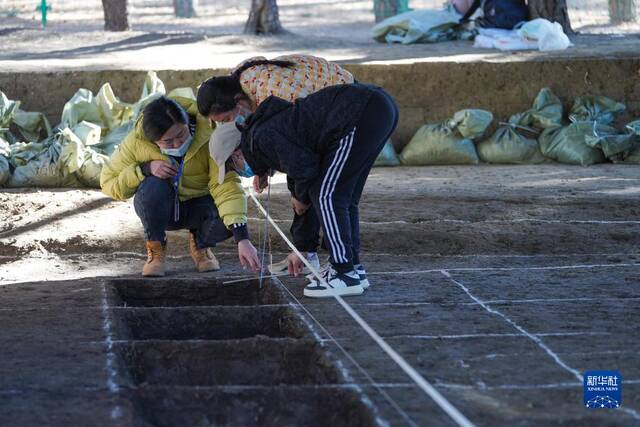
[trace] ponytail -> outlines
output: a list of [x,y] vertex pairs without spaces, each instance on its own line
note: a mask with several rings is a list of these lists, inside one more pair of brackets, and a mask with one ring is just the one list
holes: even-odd
[[248,99],[248,97],[243,91],[240,81],[240,77],[243,72],[252,67],[262,65],[272,65],[284,68],[290,68],[296,65],[293,62],[280,60],[257,60],[253,61],[249,61],[243,64],[229,76],[213,77],[203,82],[198,90],[197,99],[197,104],[200,114],[207,117],[212,114],[217,114],[226,112],[235,108],[238,99]]

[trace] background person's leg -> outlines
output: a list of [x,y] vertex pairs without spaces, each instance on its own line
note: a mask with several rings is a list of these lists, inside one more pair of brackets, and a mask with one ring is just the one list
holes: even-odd
[[214,247],[219,243],[231,237],[232,233],[224,224],[220,216],[217,208],[211,196],[207,195],[185,201],[180,204],[180,219],[179,224],[181,228],[189,229],[195,235],[196,239],[197,247],[201,249],[209,247]]
[[[294,217],[290,229],[294,245],[300,252],[317,252],[320,238],[320,231],[321,225],[317,215],[314,209],[308,209],[303,215],[299,215],[294,212]],[[293,196],[293,188],[294,184],[293,180],[287,177],[287,186]]]

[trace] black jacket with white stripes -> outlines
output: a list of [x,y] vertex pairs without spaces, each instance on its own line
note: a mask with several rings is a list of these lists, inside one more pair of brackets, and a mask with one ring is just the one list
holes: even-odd
[[310,203],[308,191],[312,183],[319,177],[322,159],[325,153],[344,136],[351,131],[360,119],[372,93],[378,87],[357,83],[328,87],[292,103],[273,96],[262,102],[254,114],[249,117],[242,128],[241,148],[245,159],[256,175],[263,175],[270,170],[276,170],[287,174],[294,182],[294,196],[303,203]]

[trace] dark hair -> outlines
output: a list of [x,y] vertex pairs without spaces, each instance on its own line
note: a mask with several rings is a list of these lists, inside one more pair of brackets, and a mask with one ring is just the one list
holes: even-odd
[[290,68],[295,65],[292,61],[270,60],[257,60],[255,61],[248,61],[228,76],[213,77],[203,82],[198,90],[197,99],[198,110],[203,116],[207,116],[232,110],[235,106],[238,100],[243,98],[248,99],[247,95],[243,91],[240,82],[240,76],[243,72],[252,67],[262,65],[273,65],[279,67]]
[[156,142],[175,124],[189,124],[189,119],[187,113],[180,104],[169,98],[163,96],[152,101],[144,108],[143,113],[142,125],[143,131],[147,139]]

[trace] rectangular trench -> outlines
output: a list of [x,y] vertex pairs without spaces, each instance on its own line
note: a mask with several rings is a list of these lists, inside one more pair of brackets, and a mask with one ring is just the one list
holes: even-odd
[[109,282],[109,295],[119,367],[127,383],[123,387],[130,396],[136,409],[136,422],[141,426],[322,425],[375,425],[373,415],[353,386],[347,384],[319,343],[315,341],[276,283],[267,283],[260,289],[256,280],[224,285],[220,282],[185,279],[116,279]]

